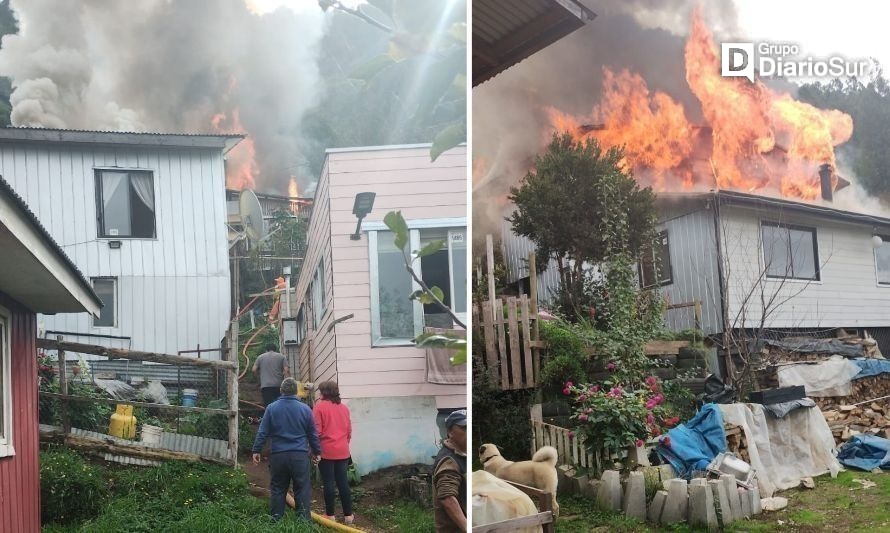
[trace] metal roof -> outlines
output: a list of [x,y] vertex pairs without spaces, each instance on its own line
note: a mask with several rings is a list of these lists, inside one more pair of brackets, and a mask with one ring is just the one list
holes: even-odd
[[594,19],[596,14],[576,0],[474,0],[472,7],[472,48],[473,86],[479,85],[515,64],[564,37]]
[[835,207],[792,200],[727,190],[714,190],[706,192],[670,192],[657,194],[657,202],[669,202],[673,200],[700,200],[717,199],[723,205],[737,205],[765,209],[784,209],[809,214],[817,217],[871,225],[890,226],[890,218],[839,209]]
[[26,219],[38,234],[58,257],[61,261],[75,277],[82,286],[82,288],[93,301],[101,308],[104,304],[94,291],[92,285],[65,252],[51,236],[48,231],[44,228],[37,217],[30,209],[23,198],[22,199],[2,176],[0,176],[0,194],[7,196],[16,208],[21,211],[22,216]]
[[0,131],[0,141],[25,142],[51,142],[114,145],[124,144],[131,145],[204,148],[217,148],[226,153],[246,137],[246,134],[194,133],[129,132],[20,127],[2,127]]

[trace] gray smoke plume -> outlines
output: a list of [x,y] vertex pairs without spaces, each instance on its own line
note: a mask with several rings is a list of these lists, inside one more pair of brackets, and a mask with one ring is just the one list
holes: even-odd
[[[572,115],[587,116],[600,100],[603,68],[607,66],[616,71],[626,68],[643,76],[651,91],[663,91],[684,105],[689,120],[696,122],[702,120],[700,105],[685,81],[684,44],[691,25],[692,13],[698,2],[694,0],[611,0],[601,1],[583,0],[598,16],[582,28],[476,88],[473,93],[474,225],[476,235],[498,231],[510,186],[516,185],[529,169],[534,157],[549,141],[550,121],[545,110],[549,105]],[[702,15],[717,37],[729,37],[737,34],[736,11],[732,0],[720,0],[702,5]]]
[[[247,132],[254,143],[257,189],[284,193],[290,175],[296,174],[305,188],[312,177],[300,174],[300,116],[318,100],[320,82],[317,65],[317,48],[325,28],[325,15],[315,6],[298,13],[284,8],[261,16],[250,11],[244,0],[142,0],[138,2],[26,0],[12,0],[11,5],[20,24],[19,34],[4,37],[0,51],[0,75],[11,77],[14,90],[11,97],[13,125],[127,131],[188,132]],[[228,171],[233,176],[232,162],[249,161],[249,154],[233,154]],[[235,150],[249,151],[248,142]]]

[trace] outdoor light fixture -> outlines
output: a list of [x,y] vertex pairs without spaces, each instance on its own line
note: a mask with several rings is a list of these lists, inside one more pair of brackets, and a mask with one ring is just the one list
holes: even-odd
[[355,233],[350,236],[350,240],[360,240],[361,225],[363,218],[369,214],[372,210],[376,194],[373,192],[363,192],[356,195],[353,209],[353,213],[358,219]]
[[108,242],[110,248],[113,249],[120,249],[122,246],[122,241],[113,240]]
[[884,242],[883,238],[882,237],[878,235],[874,235],[872,238],[872,244],[875,249],[880,248]]

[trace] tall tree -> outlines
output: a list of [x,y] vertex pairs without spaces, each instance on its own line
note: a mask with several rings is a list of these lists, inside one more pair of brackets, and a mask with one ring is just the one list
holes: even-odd
[[657,216],[651,188],[641,188],[622,164],[623,152],[620,148],[603,149],[595,138],[576,142],[569,133],[554,135],[547,149],[536,157],[533,169],[523,179],[519,187],[512,187],[510,199],[517,209],[509,219],[515,233],[528,237],[537,245],[538,265],[546,266],[549,259],[555,259],[559,265],[561,283],[568,306],[579,312],[584,298],[587,276],[584,265],[599,264],[617,256],[639,257],[641,250],[652,243]]

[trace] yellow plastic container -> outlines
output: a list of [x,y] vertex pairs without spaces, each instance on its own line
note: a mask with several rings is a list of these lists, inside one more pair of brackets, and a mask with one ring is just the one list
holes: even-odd
[[120,404],[116,406],[116,412],[112,414],[108,432],[109,435],[128,439],[134,439],[136,434],[136,429],[137,421],[135,416],[133,416],[133,405],[122,405]]

